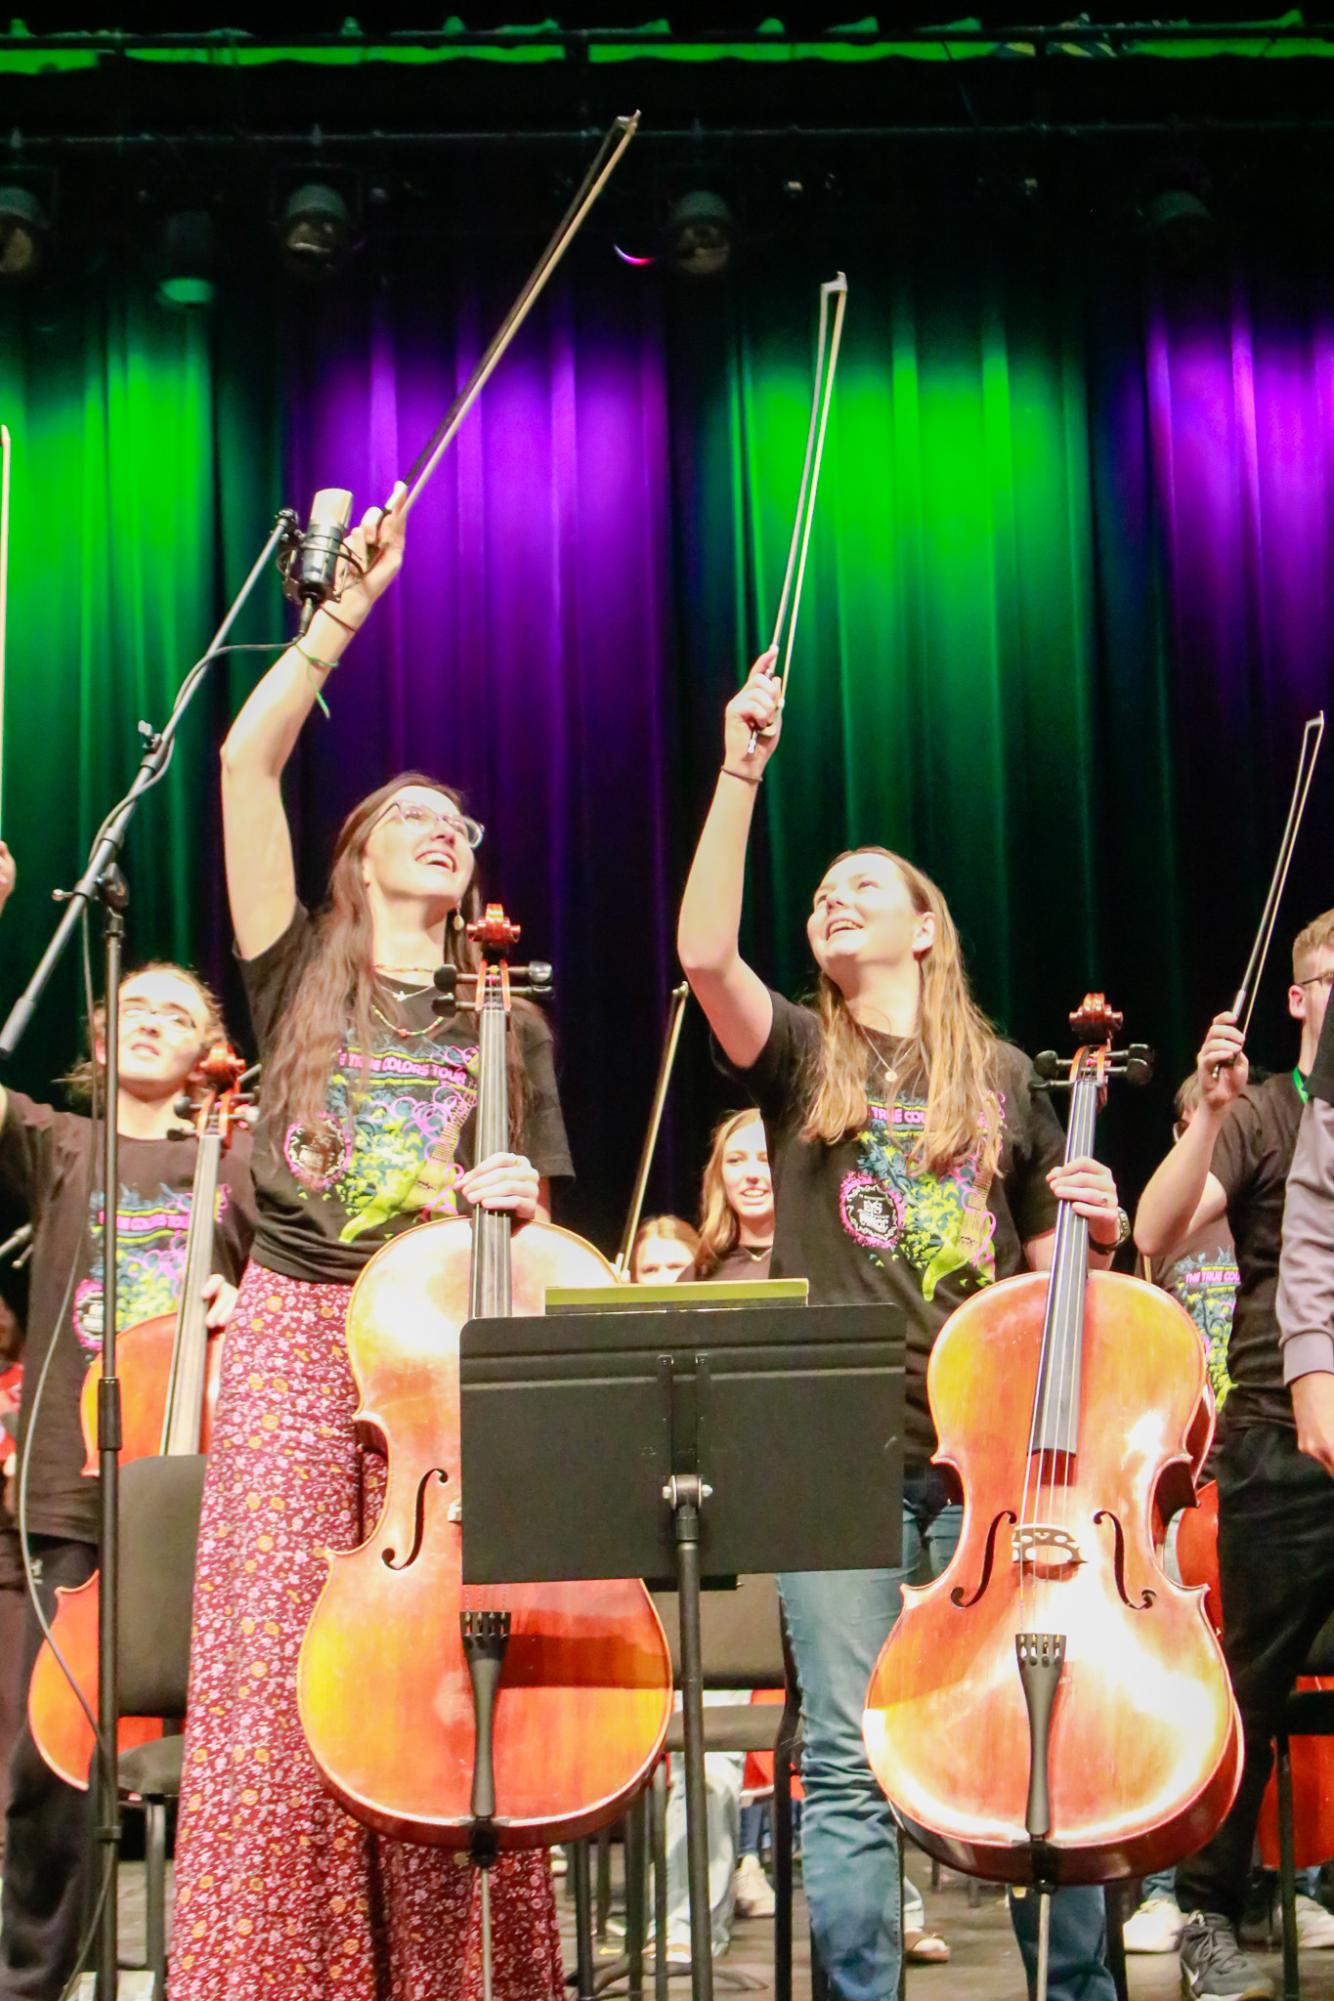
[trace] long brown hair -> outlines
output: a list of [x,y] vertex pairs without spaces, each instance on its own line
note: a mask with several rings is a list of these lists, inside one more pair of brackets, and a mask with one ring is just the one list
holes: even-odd
[[[463,810],[462,795],[454,788],[416,770],[397,775],[358,803],[345,818],[335,843],[326,905],[316,919],[314,948],[266,1058],[262,1105],[271,1131],[279,1136],[291,1127],[309,1127],[325,1116],[329,1081],[345,1037],[360,1053],[365,1067],[373,1044],[372,1009],[375,975],[371,910],[360,864],[368,838],[387,806],[402,789],[415,785],[442,793]],[[444,960],[462,971],[476,971],[481,955],[468,936],[466,925],[481,914],[482,898],[476,868],[458,911],[445,926]],[[521,1140],[526,1103],[524,1063],[512,1025],[507,1039],[511,1138],[516,1147]],[[516,999],[515,1011],[530,1006]],[[364,1095],[364,1081],[354,1098]]]
[[[889,859],[902,876],[916,912],[935,917],[934,941],[919,961],[921,981],[916,1031],[902,1046],[893,1076],[898,1087],[926,1087],[926,1118],[912,1153],[914,1167],[939,1173],[977,1148],[980,1175],[989,1180],[997,1168],[1000,1134],[993,1080],[998,1037],[972,996],[963,964],[958,933],[942,892],[927,875],[895,852],[875,845],[844,851],[830,866],[858,853],[875,854]],[[867,1121],[867,1041],[836,984],[821,971],[814,998],[822,1033],[807,1072],[803,1138],[834,1144]]]
[[752,1121],[762,1123],[759,1111],[752,1107],[728,1115],[715,1129],[701,1182],[699,1247],[696,1257],[696,1275],[703,1279],[708,1278],[736,1246],[740,1235],[739,1221],[727,1198],[723,1175],[723,1162],[727,1147],[735,1133]]
[[[199,1051],[200,1060],[212,1044],[220,1039],[228,1039],[219,999],[198,973],[175,962],[149,961],[122,974],[122,991],[136,979],[147,974],[163,973],[177,977],[194,989],[203,1005],[206,1018]],[[105,1002],[97,1002],[88,1027],[88,1051],[60,1080],[74,1103],[87,1103],[92,1099],[95,1080],[99,1086],[105,1067],[93,1057],[96,1045],[105,1038],[106,1022]],[[193,1099],[201,1096],[202,1084],[193,1076],[186,1081],[183,1091]]]

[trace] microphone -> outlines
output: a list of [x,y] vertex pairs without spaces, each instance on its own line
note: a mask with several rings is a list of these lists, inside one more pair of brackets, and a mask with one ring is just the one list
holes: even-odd
[[345,540],[352,509],[352,493],[345,489],[322,489],[314,495],[307,529],[300,537],[287,569],[286,595],[303,606],[299,634],[305,634],[317,609],[333,594],[338,559]]

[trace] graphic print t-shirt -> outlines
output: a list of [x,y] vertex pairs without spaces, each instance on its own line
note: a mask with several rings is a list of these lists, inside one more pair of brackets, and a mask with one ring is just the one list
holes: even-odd
[[1195,1323],[1204,1346],[1207,1370],[1218,1410],[1222,1409],[1232,1386],[1227,1366],[1228,1348],[1240,1275],[1232,1236],[1223,1223],[1215,1223],[1189,1237],[1167,1258],[1154,1261],[1153,1281],[1178,1301]]
[[[442,1019],[432,1012],[433,990],[379,984],[375,1006],[376,1032],[367,1065],[346,1041],[337,1054],[324,1116],[312,1126],[276,1132],[262,1116],[254,1150],[259,1219],[254,1250],[257,1262],[286,1276],[318,1282],[353,1283],[368,1260],[388,1239],[418,1222],[455,1216],[467,1210],[455,1191],[458,1178],[473,1162],[473,1115],[476,1103],[478,1050],[475,1018],[467,1009]],[[573,1174],[555,1080],[550,1030],[536,1011],[516,1008],[512,1020],[521,1045],[528,1090],[522,1148],[541,1176]],[[309,913],[298,904],[287,931],[264,954],[241,965],[262,1057],[267,1055],[315,944]]]
[[[98,1538],[97,1480],[83,1476],[85,1450],[80,1427],[79,1399],[88,1369],[101,1355],[103,1326],[103,1199],[99,1161],[90,1177],[91,1121],[10,1092],[0,1139],[0,1201],[31,1218],[34,1228],[20,1439],[23,1443],[45,1356],[56,1341],[38,1411],[29,1478],[29,1522],[33,1532],[93,1542]],[[183,1277],[197,1149],[195,1138],[141,1139],[120,1136],[117,1271],[117,1328],[175,1310]],[[247,1134],[237,1134],[223,1158],[217,1200],[213,1268],[234,1284],[240,1281],[255,1224]],[[72,1266],[76,1266],[71,1310],[59,1318]]]
[[1284,1199],[1303,1105],[1290,1072],[1274,1074],[1257,1086],[1248,1086],[1230,1106],[1216,1137],[1210,1168],[1227,1196],[1227,1218],[1235,1242],[1239,1280],[1228,1352],[1228,1371],[1232,1381],[1226,1412],[1226,1424],[1275,1423],[1295,1429],[1290,1393],[1283,1384],[1276,1311],[1276,1300]]
[[928,1355],[937,1333],[953,1309],[984,1286],[1024,1269],[1023,1244],[1055,1227],[1058,1205],[1044,1178],[1065,1152],[1062,1129],[1029,1059],[1011,1045],[998,1043],[990,1115],[1000,1124],[999,1170],[987,1186],[980,1174],[980,1145],[942,1175],[913,1171],[911,1153],[925,1121],[925,1091],[887,1088],[900,1046],[894,1037],[871,1035],[877,1061],[868,1064],[869,1115],[862,1129],[831,1146],[801,1138],[803,1076],[820,1031],[815,1013],[773,992],[774,1021],[766,1046],[750,1071],[729,1070],[750,1092],[765,1121],[776,1208],[771,1277],[807,1277],[812,1303],[894,1301],[907,1313],[905,1459],[911,1466],[925,1463],[937,1447],[924,1385]]

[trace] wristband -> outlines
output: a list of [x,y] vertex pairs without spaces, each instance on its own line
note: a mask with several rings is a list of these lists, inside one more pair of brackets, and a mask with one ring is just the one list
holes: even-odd
[[757,788],[761,781],[762,774],[752,776],[736,771],[724,764],[720,769],[720,774],[730,776],[739,781]]

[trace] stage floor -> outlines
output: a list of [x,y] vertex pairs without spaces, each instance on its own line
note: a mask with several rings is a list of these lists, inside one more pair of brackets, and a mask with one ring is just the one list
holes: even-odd
[[[928,1920],[951,1943],[951,1959],[946,1965],[909,1967],[908,1989],[922,2001],[1025,2001],[1023,1980],[1003,1898],[986,1890],[979,1905],[970,1906],[963,1879],[947,1875],[939,1891],[927,1893]],[[760,2001],[772,1995],[772,1926],[769,1920],[738,1921],[729,1951],[718,1963],[718,2001],[737,1991],[727,1975],[747,1975],[745,1992]],[[1134,1956],[1128,1962],[1130,1992],[1136,2001],[1172,2001],[1180,1994],[1176,1955]],[[132,1863],[121,1871],[122,1949],[127,1957],[139,1954],[143,1938],[143,1870]],[[1301,1971],[1304,2001],[1334,2001],[1334,1949],[1303,1955]],[[804,1899],[799,1899],[796,1934],[794,2001],[805,2001],[809,1993],[809,1960]],[[558,1894],[568,1965],[573,1966],[573,1906],[561,1883]],[[126,1973],[121,1980],[120,2001],[148,2001],[147,1975]],[[1276,1992],[1282,1988],[1279,1955],[1250,1947],[1274,1978]],[[670,1991],[674,1997],[689,1996],[688,1973],[674,1975]],[[90,1978],[81,1985],[78,2001],[92,2001]],[[650,1962],[645,1995],[653,1994]],[[929,1870],[923,1864],[921,1881],[925,1887]]]

